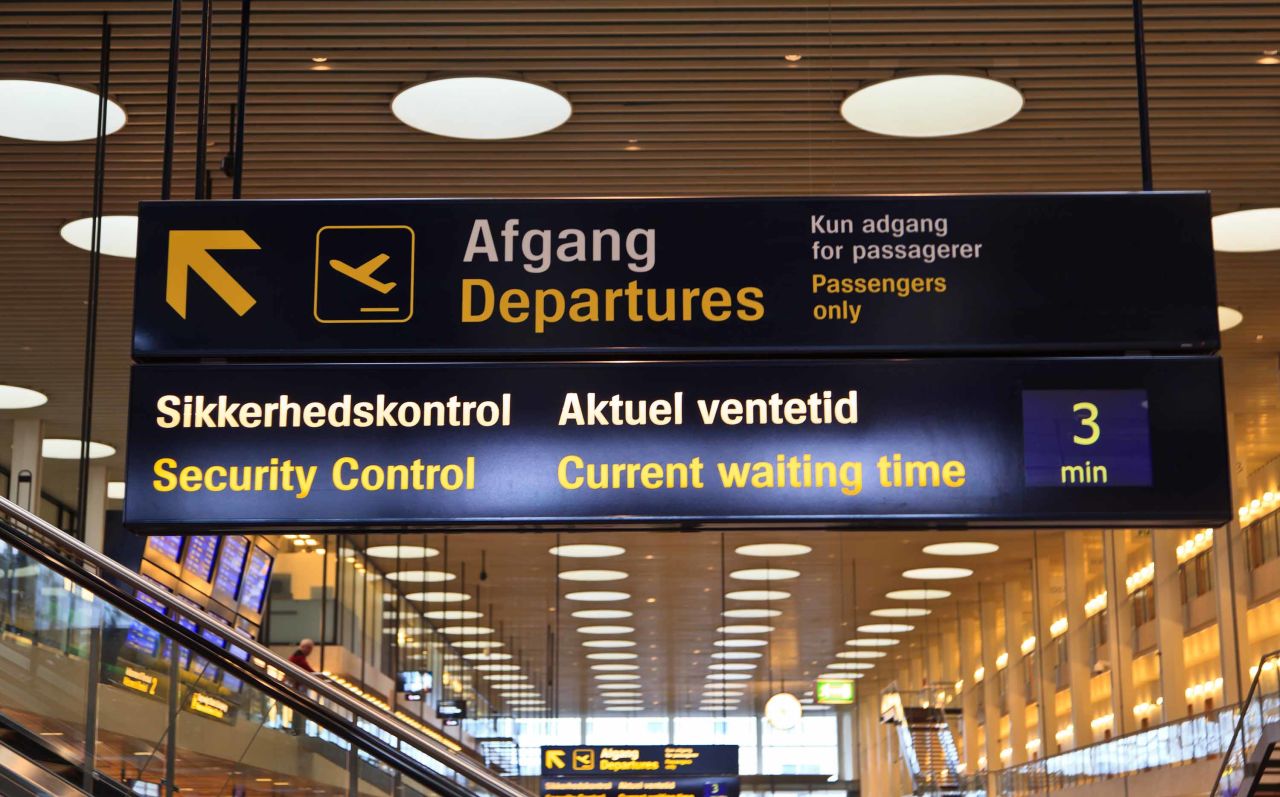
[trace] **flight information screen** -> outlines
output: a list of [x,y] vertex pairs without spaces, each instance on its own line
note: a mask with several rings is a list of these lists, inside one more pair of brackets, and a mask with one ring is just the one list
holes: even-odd
[[213,582],[213,597],[220,602],[233,607],[237,598],[248,549],[248,542],[244,537],[235,536],[224,538]]
[[183,537],[176,536],[153,536],[148,538],[147,545],[149,553],[158,558],[172,562],[176,564],[180,553]]
[[186,573],[195,575],[199,580],[207,582],[211,580],[218,540],[217,536],[196,536],[189,539],[186,552],[183,561],[183,566]]
[[272,560],[269,554],[258,548],[254,548],[251,554],[245,571],[240,600],[241,606],[253,612],[261,611],[272,564]]

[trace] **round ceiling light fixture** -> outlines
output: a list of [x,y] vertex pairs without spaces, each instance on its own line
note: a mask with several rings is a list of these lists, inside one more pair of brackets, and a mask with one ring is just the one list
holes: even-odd
[[879,637],[861,637],[847,640],[845,644],[852,647],[868,647],[875,648],[897,646],[901,641],[895,638]]
[[603,692],[634,691],[643,689],[641,685],[636,683],[625,683],[603,682],[596,685],[599,690]]
[[710,654],[712,658],[724,660],[743,660],[758,659],[763,657],[762,653],[754,651],[721,651]]
[[765,567],[767,568],[754,568],[734,571],[730,573],[730,578],[747,581],[778,581],[794,579],[800,577],[800,572],[794,569]]
[[498,640],[451,640],[450,644],[455,648],[464,649],[480,649],[480,650],[504,647],[506,643]]
[[548,132],[565,123],[572,114],[572,105],[565,96],[548,87],[517,79],[487,76],[456,76],[427,81],[401,91],[391,101],[391,110],[399,120],[413,128],[444,137],[474,140],[498,140],[522,138]]
[[723,671],[749,671],[757,669],[758,665],[753,663],[714,663],[709,665],[707,669]]
[[896,619],[916,618],[926,616],[932,613],[932,610],[923,608],[911,607],[902,607],[898,608],[889,608],[872,610],[870,614],[876,617]]
[[785,600],[791,598],[791,593],[781,590],[770,590],[744,590],[727,592],[725,597],[730,600],[758,602],[761,601],[772,601]]
[[617,648],[628,648],[636,646],[636,642],[629,640],[587,640],[581,643],[583,647],[604,649]]
[[[0,137],[43,142],[63,142],[93,139],[97,137],[98,108],[100,97],[97,93],[59,82],[27,79],[0,79]],[[126,124],[126,112],[117,102],[107,98],[105,134],[114,134]]]
[[508,661],[513,658],[512,654],[497,652],[479,652],[477,653],[471,653],[463,654],[462,659],[470,661]]
[[931,544],[924,546],[923,552],[930,555],[943,556],[972,556],[990,554],[999,550],[999,545],[987,542],[969,541],[957,541]]
[[626,610],[604,609],[594,609],[592,610],[581,610],[572,612],[571,616],[578,619],[599,620],[625,619],[633,616],[633,612]]
[[1014,117],[1024,106],[1024,97],[1013,85],[985,77],[961,74],[924,74],[899,77],[868,85],[849,95],[840,106],[841,116],[850,124],[863,130],[881,135],[912,138],[946,137],[974,132],[996,126]]
[[[79,460],[81,453],[81,441],[76,439],[60,438],[47,438],[42,441],[42,457],[49,459],[62,460]],[[88,459],[100,459],[112,456],[116,453],[116,449],[108,444],[90,441],[88,449]]]
[[840,659],[877,659],[887,657],[887,653],[880,650],[853,650],[851,651],[841,651],[836,653],[836,657]]
[[1240,325],[1244,318],[1243,313],[1236,309],[1224,306],[1218,306],[1217,310],[1218,324],[1219,331],[1226,331]]
[[751,680],[752,676],[751,674],[739,672],[714,672],[706,675],[706,679],[710,681],[742,681]]
[[425,612],[422,616],[426,619],[437,621],[462,621],[482,618],[483,613],[475,610],[437,610]]
[[915,629],[914,625],[903,623],[881,623],[879,624],[870,624],[858,626],[857,630],[862,633],[875,634],[898,633],[908,633]]
[[626,549],[620,546],[603,544],[569,544],[551,547],[548,552],[555,556],[569,558],[606,558],[625,554]]
[[1222,252],[1260,252],[1280,249],[1280,207],[1267,207],[1235,211],[1214,216],[1212,220],[1213,244],[1215,250]]
[[388,580],[409,583],[441,583],[455,580],[456,576],[449,572],[434,570],[406,570],[393,572],[387,575]]
[[638,659],[638,654],[630,652],[594,652],[586,655],[587,659],[599,661],[623,661]]
[[564,596],[566,600],[589,602],[603,602],[622,601],[630,599],[631,595],[625,592],[613,591],[582,591],[568,593]]
[[845,671],[868,670],[873,669],[876,665],[866,662],[855,662],[839,662],[828,665],[827,669],[834,671]]
[[719,627],[716,629],[717,633],[726,634],[766,634],[774,630],[773,626],[761,624],[732,624]]
[[519,665],[509,664],[489,664],[485,665],[478,665],[473,668],[481,672],[515,672],[519,670]]
[[594,676],[597,681],[634,681],[640,679],[640,675],[633,673],[601,673]]
[[417,545],[375,545],[366,549],[365,553],[371,557],[380,558],[403,559],[416,559],[436,557],[440,553],[438,549]]
[[604,664],[592,664],[589,669],[602,672],[623,672],[639,670],[639,665],[620,663],[608,663]]
[[478,626],[447,626],[440,629],[441,633],[452,636],[469,636],[486,635],[494,633],[494,629],[490,627]]
[[16,410],[36,408],[42,406],[48,402],[48,396],[38,391],[18,386],[8,385],[0,385],[0,410]]
[[529,676],[524,674],[510,673],[501,673],[497,674],[491,674],[482,676],[483,680],[495,682],[521,682],[529,680]]
[[583,634],[608,635],[629,634],[635,631],[634,627],[619,625],[591,625],[579,627],[577,631]]
[[579,582],[596,582],[619,581],[628,578],[628,574],[624,571],[600,569],[585,569],[559,572],[558,576],[561,580]]
[[762,647],[768,644],[766,640],[761,639],[739,638],[729,638],[731,639],[715,640],[713,644],[718,647],[733,648]]
[[805,555],[812,551],[812,547],[807,545],[788,543],[758,543],[736,547],[735,553],[745,556],[773,558]]
[[731,609],[722,611],[722,616],[732,619],[763,619],[772,618],[780,616],[782,612],[776,609],[754,608],[745,608],[743,609]]
[[926,567],[906,570],[902,573],[902,577],[911,580],[944,580],[966,578],[973,575],[973,570],[961,567]]
[[788,692],[781,692],[770,697],[765,706],[765,718],[772,728],[779,730],[790,730],[798,724],[802,716],[803,707],[798,698]]
[[917,589],[906,589],[887,592],[885,597],[890,600],[915,601],[920,601],[941,600],[950,597],[952,593],[947,590],[932,588],[921,588]]
[[[136,258],[138,218],[132,215],[103,215],[100,233],[100,252],[105,255],[126,258]],[[93,217],[86,217],[66,223],[60,230],[61,237],[68,243],[82,250],[90,251],[92,247],[92,233]]]
[[427,591],[423,592],[415,592],[406,594],[405,599],[412,601],[435,603],[446,603],[463,602],[471,599],[471,596],[465,593],[448,591]]

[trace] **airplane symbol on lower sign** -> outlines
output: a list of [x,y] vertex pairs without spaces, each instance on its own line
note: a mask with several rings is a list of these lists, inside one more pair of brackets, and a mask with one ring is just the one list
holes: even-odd
[[388,293],[396,287],[396,282],[381,282],[372,276],[374,272],[389,260],[390,256],[384,253],[376,256],[358,267],[354,268],[337,259],[331,259],[328,264],[336,271],[384,294]]

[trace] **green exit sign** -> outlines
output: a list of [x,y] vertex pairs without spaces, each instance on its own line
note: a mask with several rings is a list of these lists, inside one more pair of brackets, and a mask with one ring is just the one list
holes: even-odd
[[815,699],[817,704],[834,705],[845,705],[854,703],[856,695],[855,682],[851,680],[817,680],[815,690]]

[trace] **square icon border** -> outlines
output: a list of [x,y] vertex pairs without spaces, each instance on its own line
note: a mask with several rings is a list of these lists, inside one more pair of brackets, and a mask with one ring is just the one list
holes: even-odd
[[[318,323],[325,324],[400,324],[410,322],[415,312],[416,252],[416,231],[407,225],[326,225],[318,229],[315,236],[315,255],[313,289],[313,316]],[[402,318],[390,319],[342,319],[326,320],[319,315],[320,243],[321,234],[327,230],[356,230],[358,229],[398,229],[407,230],[410,235],[410,246],[409,301],[408,314]]]

